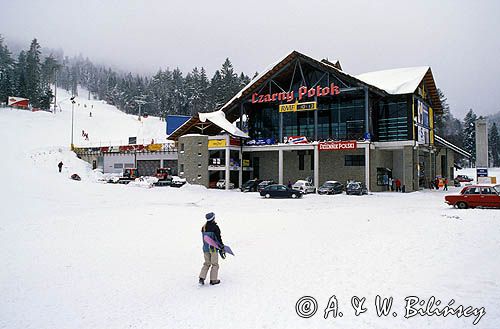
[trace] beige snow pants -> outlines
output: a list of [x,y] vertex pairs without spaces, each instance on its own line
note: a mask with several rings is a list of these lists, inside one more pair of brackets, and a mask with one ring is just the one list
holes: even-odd
[[208,271],[211,265],[210,277],[210,280],[217,280],[218,274],[219,265],[218,264],[218,253],[216,252],[204,252],[204,263],[200,273],[199,278],[205,279],[207,275]]

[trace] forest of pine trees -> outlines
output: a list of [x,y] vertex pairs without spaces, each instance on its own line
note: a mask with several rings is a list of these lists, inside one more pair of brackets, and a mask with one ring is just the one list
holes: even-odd
[[[125,113],[138,114],[138,100],[146,103],[141,106],[143,112],[151,115],[164,116],[168,114],[176,114],[191,115],[201,112],[213,111],[219,108],[239,91],[242,87],[250,82],[250,78],[242,73],[238,75],[234,70],[231,61],[227,58],[220,69],[216,71],[211,79],[207,75],[205,69],[196,67],[190,72],[185,75],[178,69],[161,69],[151,77],[119,73],[103,66],[95,65],[88,59],[77,57],[70,58],[52,54],[42,59],[39,43],[34,38],[28,50],[21,51],[15,60],[0,34],[0,103],[6,102],[8,96],[13,96],[29,98],[32,106],[47,109],[53,96],[49,85],[57,82],[58,87],[65,89],[73,94],[78,95],[78,85],[85,87],[94,96],[116,106]],[[91,97],[91,94],[78,96]]]
[[[138,102],[146,102],[141,106],[143,113],[164,117],[169,114],[193,115],[199,112],[207,112],[217,110],[230,99],[244,86],[250,82],[250,78],[243,73],[237,74],[228,58],[210,79],[203,67],[196,67],[185,75],[178,69],[161,69],[151,77],[116,72],[109,68],[93,64],[90,60],[79,57],[68,58],[60,54],[50,54],[42,59],[41,48],[36,38],[32,41],[28,49],[20,51],[15,59],[0,34],[0,104],[7,101],[8,96],[27,97],[34,107],[49,109],[53,95],[50,86],[57,81],[57,85],[76,95],[78,91],[77,86],[82,86],[89,90],[89,95],[78,95],[84,97],[94,96],[106,101],[127,113],[138,114]],[[443,107],[443,112],[436,120],[436,133],[447,140],[471,153],[475,161],[475,121],[478,117],[471,108],[462,121],[454,117],[443,91],[438,90]],[[489,129],[490,160],[494,166],[500,166],[500,144],[497,126],[494,122]]]

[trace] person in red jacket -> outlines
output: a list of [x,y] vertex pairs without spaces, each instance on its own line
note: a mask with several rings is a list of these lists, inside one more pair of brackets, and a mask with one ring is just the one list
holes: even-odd
[[401,192],[401,182],[399,178],[398,177],[395,181],[396,192]]

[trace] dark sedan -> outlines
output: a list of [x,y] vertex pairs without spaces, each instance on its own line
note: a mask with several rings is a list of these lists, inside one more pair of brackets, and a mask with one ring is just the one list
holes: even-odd
[[246,182],[241,186],[240,190],[243,192],[256,192],[258,188],[258,186],[261,182],[262,181],[257,179],[253,179]]
[[273,184],[266,187],[261,191],[260,190],[260,195],[266,198],[300,198],[302,197],[302,193],[300,191],[291,189],[284,185]]
[[342,193],[344,189],[344,185],[341,183],[337,181],[327,181],[321,186],[320,186],[318,190],[318,194],[338,194]]
[[367,188],[366,187],[364,183],[358,182],[349,182],[346,188],[346,194],[349,195],[359,195],[368,194]]
[[270,185],[271,185],[276,183],[272,180],[264,180],[260,182],[257,187],[257,191],[260,192],[266,188],[266,187]]

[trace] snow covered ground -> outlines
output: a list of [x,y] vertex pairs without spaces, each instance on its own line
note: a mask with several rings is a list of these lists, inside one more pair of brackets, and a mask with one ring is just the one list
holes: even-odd
[[[428,190],[415,193],[378,193],[361,197],[341,195],[331,196],[308,195],[298,200],[266,200],[253,193],[211,190],[196,186],[145,189],[131,186],[97,183],[97,174],[68,151],[70,108],[62,101],[63,112],[56,114],[0,109],[0,138],[3,142],[3,159],[0,163],[1,180],[0,191],[0,328],[334,328],[471,328],[475,317],[415,317],[404,319],[405,297],[414,295],[426,300],[435,295],[445,306],[452,299],[459,305],[485,308],[486,313],[476,328],[498,328],[500,323],[500,264],[497,256],[500,251],[500,211],[480,209],[456,210],[443,203],[445,192]],[[83,111],[77,116],[78,129],[86,129],[92,141],[122,139],[135,132],[147,138],[157,138],[154,127],[141,128],[133,118],[95,100],[99,107],[90,119]],[[214,211],[226,242],[237,255],[220,261],[222,285],[197,287],[197,277],[203,261],[200,230],[205,212]],[[310,319],[300,318],[295,311],[295,303],[305,295],[316,297],[318,312]],[[392,311],[398,316],[377,317],[374,306],[375,295],[394,298]],[[331,295],[336,295],[343,317],[323,319],[324,310]],[[352,296],[366,297],[366,313],[356,316],[350,302]],[[75,171],[83,177],[79,183],[68,179]],[[62,160],[65,165],[61,174],[57,173],[57,163]]]

